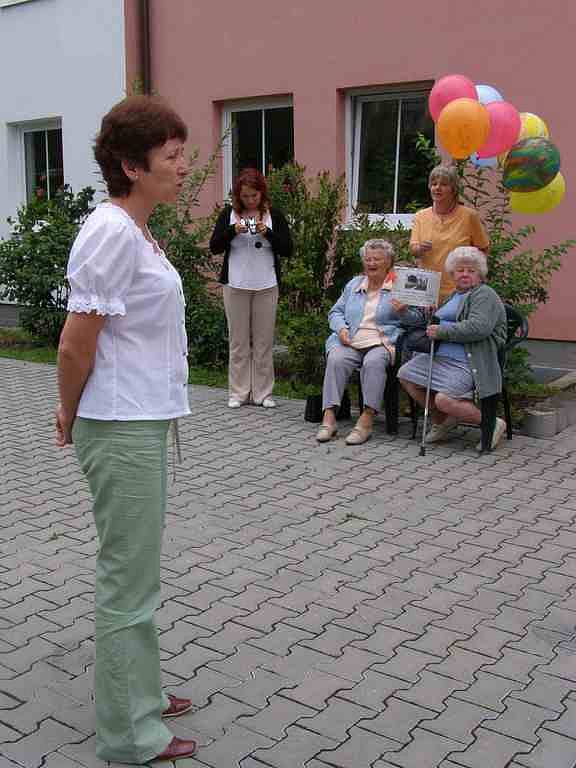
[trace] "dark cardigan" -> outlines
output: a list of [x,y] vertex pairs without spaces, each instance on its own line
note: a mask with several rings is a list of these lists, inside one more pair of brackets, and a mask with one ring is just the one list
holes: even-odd
[[[277,209],[271,208],[270,212],[272,223],[272,229],[267,228],[265,236],[271,244],[274,257],[274,265],[278,286],[281,281],[281,274],[280,259],[289,257],[292,252],[292,242],[289,228],[285,216]],[[209,245],[212,254],[224,253],[224,258],[220,275],[219,283],[228,284],[228,271],[231,243],[236,234],[235,227],[230,223],[231,206],[226,205],[217,220]]]

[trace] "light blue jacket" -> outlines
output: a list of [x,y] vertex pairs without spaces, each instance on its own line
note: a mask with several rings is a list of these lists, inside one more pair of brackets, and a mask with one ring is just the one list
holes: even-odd
[[[338,334],[341,329],[347,328],[352,341],[357,332],[363,317],[367,296],[367,292],[361,288],[365,278],[364,274],[351,279],[345,287],[341,296],[328,313],[329,326],[333,332],[328,338],[326,344],[326,353],[338,346],[342,346]],[[375,321],[378,328],[394,346],[403,330],[400,326],[400,316],[393,308],[390,303],[390,291],[386,289],[381,289],[375,317]],[[403,315],[403,320],[406,314],[411,310],[406,310]]]

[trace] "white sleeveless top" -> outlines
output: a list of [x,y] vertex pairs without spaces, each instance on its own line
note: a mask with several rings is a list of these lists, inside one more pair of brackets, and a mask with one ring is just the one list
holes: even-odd
[[[274,257],[271,244],[266,237],[245,233],[239,233],[232,239],[229,258],[228,285],[233,288],[249,290],[264,290],[278,285],[274,266]],[[234,225],[239,222],[241,217],[232,210],[230,217],[230,224]],[[272,228],[272,220],[269,212],[262,218],[267,227]]]

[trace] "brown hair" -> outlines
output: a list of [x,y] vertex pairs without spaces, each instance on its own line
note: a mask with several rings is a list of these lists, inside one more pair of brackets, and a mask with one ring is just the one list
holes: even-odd
[[445,181],[450,185],[455,200],[457,201],[459,197],[460,187],[460,179],[458,173],[458,169],[452,165],[439,164],[430,171],[429,178],[429,187],[434,179],[438,179]]
[[188,132],[185,124],[176,112],[162,100],[157,97],[140,95],[128,97],[114,106],[103,118],[100,131],[95,140],[94,154],[107,186],[110,197],[125,197],[130,194],[132,183],[122,169],[122,161],[127,161],[144,170],[149,170],[148,154],[151,149],[164,145],[168,140],[175,138],[186,141]]
[[241,214],[243,210],[243,205],[240,199],[240,193],[243,186],[250,187],[261,193],[261,199],[259,207],[260,213],[263,214],[269,209],[270,205],[266,180],[263,174],[255,168],[247,168],[240,172],[234,180],[232,188],[232,193],[233,209],[237,214]]

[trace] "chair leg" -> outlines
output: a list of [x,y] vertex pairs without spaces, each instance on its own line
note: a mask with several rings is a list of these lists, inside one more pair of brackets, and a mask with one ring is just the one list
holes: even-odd
[[384,395],[384,402],[387,434],[394,435],[398,434],[399,412],[399,383],[394,372],[389,370]]
[[511,408],[507,390],[508,389],[503,385],[502,394],[503,404],[506,424],[507,428],[507,439],[511,440],[513,435],[512,428],[512,419]]
[[418,423],[418,406],[415,400],[411,397],[409,397],[410,407],[410,415],[412,426],[412,432],[411,439],[415,440],[417,435]]
[[339,407],[336,412],[336,420],[349,420],[351,417],[351,403],[349,394],[347,389],[345,389],[342,398],[341,403]]
[[359,380],[358,387],[358,408],[360,413],[362,413],[364,409],[364,401],[362,388],[361,383]]
[[497,404],[499,399],[499,394],[482,399],[480,404],[481,410],[481,453],[492,451],[492,439],[495,427],[496,421]]

